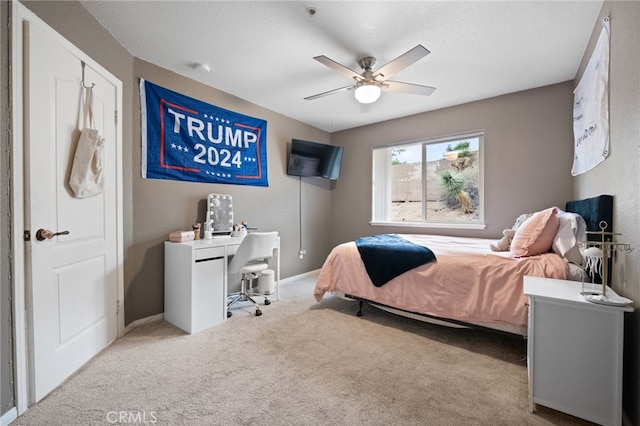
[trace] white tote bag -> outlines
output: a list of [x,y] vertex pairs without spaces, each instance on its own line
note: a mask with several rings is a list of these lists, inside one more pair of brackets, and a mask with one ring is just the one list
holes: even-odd
[[[92,96],[92,87],[85,89],[86,93],[84,113],[85,128],[82,130],[75,153],[69,184],[74,194],[75,198],[89,198],[101,194],[104,190],[103,163],[103,156],[104,140],[94,128],[92,108],[93,99]],[[87,117],[89,120],[89,126],[87,127]]]

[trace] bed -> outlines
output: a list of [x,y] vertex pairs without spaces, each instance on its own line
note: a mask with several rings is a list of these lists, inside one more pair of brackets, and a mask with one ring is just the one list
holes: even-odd
[[[333,248],[321,268],[314,290],[314,296],[318,302],[328,293],[360,302],[357,314],[361,317],[363,304],[368,304],[398,314],[422,320],[461,327],[479,327],[524,336],[527,332],[527,300],[523,293],[523,276],[528,275],[564,279],[580,279],[582,271],[576,264],[582,263],[577,242],[589,237],[586,231],[599,231],[599,223],[604,220],[608,225],[606,231],[611,232],[613,197],[607,194],[592,198],[568,202],[564,209],[550,207],[527,216],[518,227],[509,251],[494,251],[489,247],[497,241],[490,239],[417,234],[392,234],[393,238],[400,238],[405,244],[434,254],[435,259],[393,276],[380,277],[374,274],[375,269],[395,264],[398,260],[364,264],[362,247],[364,238],[344,243]],[[393,250],[387,247],[382,258],[390,259]],[[408,256],[401,252],[400,259]]]

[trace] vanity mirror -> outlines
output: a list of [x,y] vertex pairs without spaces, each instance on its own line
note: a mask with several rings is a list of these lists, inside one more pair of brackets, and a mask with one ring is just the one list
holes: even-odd
[[205,239],[209,237],[206,235],[229,234],[233,231],[233,207],[232,198],[230,195],[220,194],[209,194],[207,198],[207,208],[204,226],[204,231]]

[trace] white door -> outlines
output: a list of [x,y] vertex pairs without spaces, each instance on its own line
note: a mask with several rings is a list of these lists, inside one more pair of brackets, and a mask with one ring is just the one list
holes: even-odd
[[[116,123],[116,113],[121,87],[112,76],[102,75],[88,64],[84,68],[84,80],[87,85],[93,85],[95,127],[105,139],[104,152],[105,189],[103,194],[87,199],[75,199],[68,182],[82,122],[81,111],[83,64],[88,58],[60,37],[52,37],[52,31],[46,26],[27,23],[24,40],[24,86],[25,114],[24,118],[25,204],[25,229],[30,231],[30,241],[26,243],[26,267],[29,362],[29,398],[31,403],[37,402],[116,338],[118,333],[118,286],[120,270],[118,247],[121,242],[117,222],[119,218],[118,185],[121,168],[117,165],[120,141]],[[36,236],[39,229],[69,233],[39,240]]]

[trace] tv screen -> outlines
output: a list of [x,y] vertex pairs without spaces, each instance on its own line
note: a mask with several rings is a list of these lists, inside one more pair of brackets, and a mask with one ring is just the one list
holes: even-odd
[[343,147],[296,139],[292,139],[287,174],[295,176],[308,176],[319,177],[334,180],[339,179],[342,158],[343,154]]

